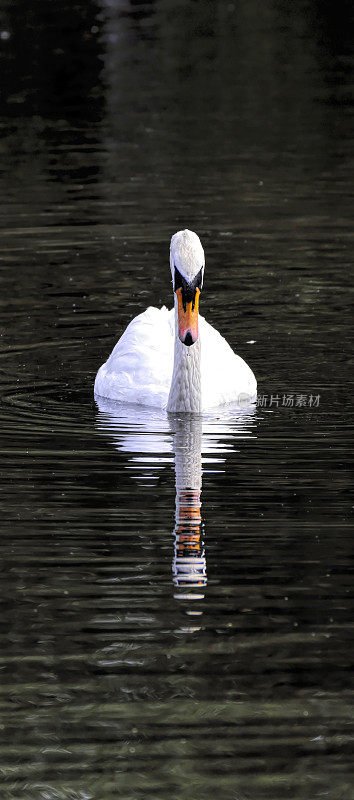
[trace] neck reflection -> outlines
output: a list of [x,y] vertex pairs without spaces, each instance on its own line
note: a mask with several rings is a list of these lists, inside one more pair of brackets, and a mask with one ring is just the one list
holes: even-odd
[[[188,616],[201,616],[203,604],[194,601],[203,601],[207,582],[207,571],[201,509],[202,470],[214,476],[225,472],[228,456],[240,450],[241,442],[255,437],[255,407],[229,409],[204,415],[189,413],[166,413],[147,408],[124,405],[100,398],[96,398],[98,409],[96,421],[97,432],[108,438],[116,449],[125,454],[124,468],[128,470],[129,477],[142,487],[148,487],[150,496],[159,496],[159,485],[164,469],[174,461],[176,494],[175,504],[174,549],[172,559],[173,593],[178,602],[189,601],[183,609]],[[181,632],[197,631],[199,627],[184,627]],[[164,528],[165,512],[159,520]],[[155,522],[151,520],[152,529]]]
[[203,590],[207,583],[207,576],[205,552],[202,531],[201,502],[202,472],[202,422],[200,416],[190,415],[181,417],[169,415],[173,434],[175,461],[176,503],[175,514],[173,573],[173,582],[176,588],[174,595],[176,599],[200,600],[204,598]]

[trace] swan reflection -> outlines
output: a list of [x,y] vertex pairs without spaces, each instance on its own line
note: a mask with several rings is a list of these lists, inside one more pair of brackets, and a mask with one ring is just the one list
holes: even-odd
[[[202,474],[224,472],[227,453],[237,449],[237,441],[254,437],[255,407],[249,406],[243,409],[230,410],[220,418],[219,413],[205,415],[193,414],[165,414],[157,410],[139,406],[131,406],[96,397],[98,408],[96,423],[98,432],[110,438],[117,449],[127,454],[127,466],[131,471],[131,477],[141,485],[150,485],[157,481],[166,464],[174,464],[176,492],[175,506],[174,549],[172,564],[172,575],[175,599],[194,601],[203,600],[207,579],[207,569],[201,509]],[[202,613],[194,604],[187,613],[197,615]],[[183,630],[197,630],[190,628]]]
[[202,421],[200,415],[170,415],[170,422],[173,427],[173,440],[175,459],[176,505],[175,517],[176,523],[174,531],[175,539],[173,566],[174,583],[177,588],[185,591],[174,594],[176,598],[191,599],[203,599],[204,595],[199,592],[189,592],[206,586],[207,578],[205,553],[201,530],[202,521],[201,514],[202,460]]

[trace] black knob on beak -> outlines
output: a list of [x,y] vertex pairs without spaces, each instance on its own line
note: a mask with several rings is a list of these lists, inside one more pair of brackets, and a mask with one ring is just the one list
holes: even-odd
[[184,344],[189,347],[190,346],[193,344],[193,339],[191,333],[188,331],[186,335],[184,340]]

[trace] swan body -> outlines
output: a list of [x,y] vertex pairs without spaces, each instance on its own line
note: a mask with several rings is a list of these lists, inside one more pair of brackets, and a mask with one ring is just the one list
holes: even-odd
[[204,253],[198,237],[192,231],[181,231],[173,236],[171,242],[171,267],[175,298],[175,309],[150,307],[132,320],[117,343],[108,359],[99,369],[96,377],[94,390],[96,395],[117,401],[157,407],[169,411],[199,412],[233,402],[243,404],[255,398],[257,385],[253,372],[243,359],[236,355],[226,341],[198,312],[198,302],[203,280],[204,264]]

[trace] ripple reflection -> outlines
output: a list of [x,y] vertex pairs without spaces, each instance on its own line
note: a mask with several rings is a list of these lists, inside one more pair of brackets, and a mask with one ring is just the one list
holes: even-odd
[[[229,409],[220,418],[220,411],[201,416],[196,414],[168,414],[149,408],[119,404],[104,398],[95,397],[98,408],[96,419],[96,430],[110,439],[115,448],[127,455],[126,469],[130,470],[131,477],[141,485],[150,485],[158,480],[161,469],[174,462],[176,491],[175,504],[174,548],[172,563],[173,586],[175,600],[193,602],[186,614],[200,616],[203,612],[199,610],[196,601],[204,600],[207,583],[207,567],[205,547],[205,535],[201,512],[202,474],[224,473],[227,454],[232,450],[237,450],[236,443],[241,439],[255,438],[255,406],[239,409]],[[199,630],[200,626],[185,627],[179,632],[192,632]]]

